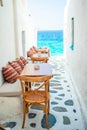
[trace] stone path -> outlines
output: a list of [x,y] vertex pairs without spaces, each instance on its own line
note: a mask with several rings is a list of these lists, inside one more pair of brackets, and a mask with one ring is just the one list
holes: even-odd
[[[52,69],[53,77],[50,82],[50,92],[51,96],[50,105],[50,109],[49,120],[50,130],[85,130],[84,127],[83,121],[80,108],[80,105],[78,101],[74,87],[70,79],[69,73],[67,71],[67,67],[64,59],[59,57],[51,57],[49,61],[49,65],[50,64]],[[0,124],[4,125],[3,126],[11,128],[13,130],[23,130],[21,129],[22,121],[22,103],[21,99],[14,97],[16,98],[0,98],[0,114],[2,110],[3,116],[4,117],[0,117]],[[31,113],[28,113],[26,121],[24,130],[44,130],[46,129],[45,122],[45,116],[41,110],[36,106],[35,107],[31,107],[30,112]],[[8,103],[8,107],[7,105]],[[3,105],[3,109],[2,107]]]

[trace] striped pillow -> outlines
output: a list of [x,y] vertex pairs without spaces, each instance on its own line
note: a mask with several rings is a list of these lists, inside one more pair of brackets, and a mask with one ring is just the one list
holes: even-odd
[[11,65],[7,65],[6,67],[2,67],[2,73],[5,80],[6,81],[10,83],[13,83],[17,80],[18,74],[15,70]]
[[31,57],[33,55],[33,51],[29,50],[28,52],[27,50],[27,57]]
[[7,62],[18,72],[16,73],[21,74],[22,70],[21,66],[16,62],[18,61],[13,61],[11,62]]
[[20,65],[23,70],[24,66],[24,65],[21,59],[17,58],[19,59],[16,60],[19,65]]
[[22,56],[20,58],[22,61],[25,66],[28,62],[28,61]]

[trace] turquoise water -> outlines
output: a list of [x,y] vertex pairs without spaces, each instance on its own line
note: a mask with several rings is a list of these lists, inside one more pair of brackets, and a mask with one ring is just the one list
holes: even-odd
[[57,30],[55,31],[38,31],[37,36],[37,47],[39,48],[43,47],[47,47],[51,49],[50,50],[52,56],[61,55],[64,53],[64,49],[63,38],[63,30]]

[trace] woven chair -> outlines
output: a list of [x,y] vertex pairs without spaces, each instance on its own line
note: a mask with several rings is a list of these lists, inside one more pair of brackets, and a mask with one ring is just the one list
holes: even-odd
[[[35,77],[23,76],[19,75],[18,78],[20,81],[22,87],[23,101],[23,112],[24,110],[23,115],[23,119],[22,128],[24,128],[25,121],[26,115],[26,114],[28,111],[29,106],[34,105],[38,105],[43,111],[46,115],[46,126],[49,130],[48,118],[49,110],[49,100],[50,96],[49,91],[49,81],[51,78],[51,76],[45,76]],[[29,86],[33,81],[35,85],[36,82],[38,86],[39,87]],[[26,90],[27,87],[27,92]]]
[[37,51],[45,54],[49,54],[47,55],[50,56],[50,50],[46,48],[47,49],[44,48],[40,49]]
[[7,130],[2,126],[0,125],[0,130]]
[[35,61],[39,61],[41,63],[47,63],[48,59],[48,57],[35,57],[31,56],[32,63],[37,62]]
[[40,52],[41,53],[48,54],[49,57],[50,55],[50,49],[48,48],[47,47],[38,49],[34,46],[32,46],[32,50],[37,53]]

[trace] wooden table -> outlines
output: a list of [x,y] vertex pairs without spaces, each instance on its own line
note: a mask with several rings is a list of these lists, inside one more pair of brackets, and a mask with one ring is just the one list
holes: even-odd
[[31,56],[32,63],[34,63],[36,61],[40,61],[44,63],[48,63],[47,62],[49,58],[48,54],[44,53],[38,53],[40,52],[33,54],[33,56]]
[[[29,63],[27,64],[26,65],[23,70],[21,74],[21,75],[28,76],[35,76],[33,77],[38,76],[36,77],[43,76],[48,76],[46,75],[50,76],[54,76],[52,74],[52,71],[50,65],[47,63],[39,64],[41,63],[37,64],[33,63],[35,64],[31,63],[32,64]],[[35,70],[35,68],[38,64],[39,68],[38,70]],[[29,83],[30,85],[31,87],[31,83]]]
[[[35,64],[31,63],[32,64],[29,63],[27,64],[26,65],[23,70],[21,74],[21,75],[30,76],[40,76],[51,75],[52,77],[52,71],[50,65],[47,63],[40,64],[40,63],[37,64],[33,63]],[[38,65],[39,67],[39,69],[37,70],[35,70],[35,66]]]

